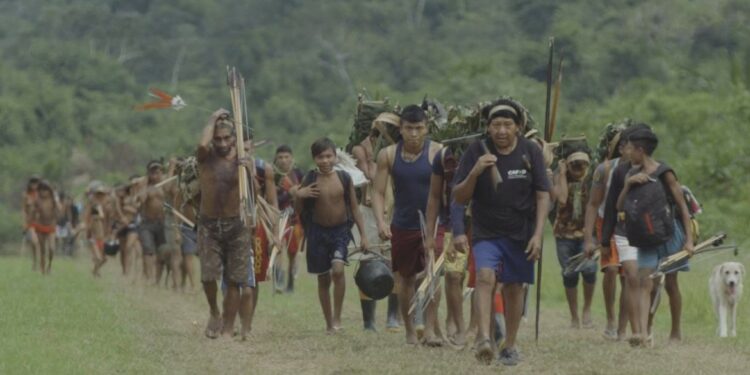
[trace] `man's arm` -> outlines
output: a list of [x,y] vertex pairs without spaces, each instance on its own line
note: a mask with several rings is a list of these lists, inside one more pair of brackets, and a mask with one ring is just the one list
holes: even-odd
[[428,252],[429,259],[434,259],[435,243],[434,237],[431,235],[435,232],[436,222],[438,218],[440,208],[442,204],[443,177],[432,172],[425,217],[426,222],[425,224],[427,233],[425,247]]
[[385,222],[385,195],[387,180],[390,173],[390,165],[387,157],[387,153],[390,148],[396,146],[389,146],[379,152],[377,159],[377,170],[374,181],[374,193],[372,199],[372,203],[380,236],[384,239],[390,239],[391,237],[390,229]]
[[618,197],[616,207],[619,212],[623,210],[626,197],[630,189],[634,186],[643,184],[649,181],[650,177],[648,174],[641,172],[626,178],[624,186],[621,193]]
[[558,164],[558,168],[556,173],[553,178],[554,183],[550,192],[550,198],[551,202],[557,202],[562,207],[567,204],[568,195],[569,191],[567,183],[567,166],[565,160],[560,160]]
[[350,198],[349,206],[352,210],[353,218],[358,229],[360,236],[360,246],[363,251],[368,249],[369,245],[366,234],[364,225],[364,221],[360,211],[359,206],[356,195],[354,184],[350,184],[349,200]]
[[[605,185],[595,182],[592,186],[590,193],[589,199],[586,205],[584,220],[584,251],[588,257],[598,247],[594,245],[594,234],[598,208],[601,205],[604,198],[604,193]],[[602,249],[602,251],[606,256],[609,252],[609,247]]]
[[693,255],[694,247],[690,217],[687,205],[685,201],[682,189],[673,172],[666,172],[664,175],[664,179],[667,184],[679,210],[686,238],[685,241],[684,248],[691,256]]
[[526,253],[529,254],[527,260],[538,260],[540,256],[543,234],[543,230],[549,209],[550,201],[548,192],[544,191],[535,191],[536,201],[536,209],[535,230],[533,235],[527,246]]
[[274,173],[272,167],[266,162],[265,167],[263,172],[265,176],[266,186],[266,201],[274,207],[278,209],[278,205],[277,192],[274,182]]
[[220,116],[230,113],[226,110],[222,108],[213,113],[209,118],[207,123],[204,128],[201,136],[196,154],[197,161],[205,160],[209,153],[210,152],[211,142],[213,138],[215,125]]
[[363,172],[365,176],[368,180],[372,180],[373,177],[370,168],[370,163],[367,157],[365,149],[360,145],[355,145],[352,149],[352,155],[356,161],[356,167]]
[[[454,186],[453,195],[456,202],[460,204],[468,204],[472,197],[473,196],[477,181],[480,175],[488,168],[495,165],[497,159],[495,155],[489,154],[484,154],[476,160],[476,163],[471,167],[464,164],[472,162],[468,159],[462,160],[459,171],[465,168],[471,168],[465,178],[459,183]],[[463,156],[466,158],[467,154]]]

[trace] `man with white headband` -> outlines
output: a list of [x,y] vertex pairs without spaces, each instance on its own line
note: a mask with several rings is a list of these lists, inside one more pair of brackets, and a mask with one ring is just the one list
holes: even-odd
[[476,288],[479,332],[477,340],[476,359],[488,364],[493,360],[494,353],[489,334],[493,293],[497,279],[503,284],[503,295],[506,301],[505,312],[507,336],[498,359],[503,365],[514,366],[521,360],[515,344],[523,308],[523,283],[534,284],[534,263],[540,256],[544,225],[549,205],[549,183],[541,149],[520,135],[526,124],[526,117],[519,104],[502,98],[486,109],[487,127],[487,139],[478,140],[470,146],[464,154],[455,177],[454,199],[458,203],[467,204],[471,200],[474,254],[478,278]]

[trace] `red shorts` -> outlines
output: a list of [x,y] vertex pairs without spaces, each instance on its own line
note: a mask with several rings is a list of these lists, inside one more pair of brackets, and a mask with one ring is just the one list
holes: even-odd
[[[392,272],[398,272],[404,277],[408,277],[413,276],[421,272],[425,269],[426,261],[426,256],[422,239],[422,234],[420,230],[404,230],[391,226],[391,231],[392,235],[391,240]],[[439,257],[442,253],[445,228],[439,227],[437,232],[436,243],[435,258]]]
[[[613,238],[610,242],[610,251],[609,255],[606,255],[602,252],[600,259],[600,266],[602,273],[609,267],[620,267],[620,263],[619,256],[616,244]],[[602,234],[603,218],[597,217],[595,225],[596,225],[596,233],[600,244],[601,242]]]
[[253,247],[254,261],[253,263],[256,283],[266,281],[266,277],[269,265],[269,240],[266,231],[262,225],[258,225],[256,228],[255,235],[253,241]]
[[504,314],[504,302],[503,298],[502,291],[498,289],[495,293],[494,300],[494,311],[495,313]]
[[295,256],[300,250],[301,245],[304,238],[304,231],[302,225],[299,223],[292,225],[290,225],[285,233],[285,237],[284,240],[288,243],[287,251],[289,256]]
[[31,223],[29,226],[34,229],[35,232],[41,234],[51,234],[56,232],[56,226],[54,225],[46,225],[35,223]]

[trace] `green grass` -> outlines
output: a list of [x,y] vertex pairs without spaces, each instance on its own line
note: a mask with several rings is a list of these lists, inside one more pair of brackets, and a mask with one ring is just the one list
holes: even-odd
[[0,341],[0,373],[6,374],[45,373],[65,374],[135,372],[153,372],[157,367],[155,361],[147,360],[133,361],[133,358],[153,359],[154,355],[138,345],[138,337],[125,325],[119,321],[118,312],[128,309],[128,301],[113,299],[103,283],[94,281],[82,263],[67,259],[55,259],[51,276],[44,276],[30,271],[31,260],[19,257],[1,257],[0,262],[0,295],[2,299],[0,326],[2,337]]
[[[108,262],[103,269],[104,278],[95,281],[90,275],[88,257],[56,259],[51,277],[30,273],[30,260],[26,257],[0,257],[0,318],[0,374],[73,373],[77,374],[144,373],[194,374],[215,373],[303,373],[307,374],[410,373],[497,373],[502,367],[478,365],[469,350],[458,352],[448,349],[411,348],[404,344],[403,333],[367,333],[362,331],[357,291],[352,279],[355,267],[347,268],[347,293],[343,313],[344,332],[334,336],[325,336],[323,319],[317,300],[315,278],[307,274],[302,262],[295,295],[271,295],[269,284],[263,284],[250,342],[238,342],[230,339],[208,340],[202,334],[208,312],[202,292],[176,293],[168,289],[134,284],[120,277],[117,262]],[[605,322],[600,286],[596,291],[594,303],[595,330],[572,330],[568,328],[568,315],[553,243],[550,237],[545,243],[541,332],[538,347],[533,344],[533,302],[528,320],[522,324],[519,342],[525,361],[511,373],[612,374],[646,373],[651,374],[740,374],[750,365],[750,301],[744,300],[740,305],[738,338],[720,339],[714,335],[715,325],[707,290],[707,278],[713,266],[725,260],[736,260],[729,253],[695,260],[692,271],[680,275],[684,304],[683,327],[684,343],[667,346],[670,319],[666,296],[658,312],[655,329],[657,342],[655,349],[632,349],[624,343],[609,343],[600,336]],[[377,326],[382,330],[385,319],[385,301],[377,303]],[[742,252],[739,261],[750,265],[750,258]]]

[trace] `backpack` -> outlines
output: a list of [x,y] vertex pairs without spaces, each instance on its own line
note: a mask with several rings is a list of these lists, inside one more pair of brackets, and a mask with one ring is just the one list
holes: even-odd
[[[335,170],[344,188],[344,197],[347,213],[347,223],[353,223],[353,213],[351,205],[351,192],[352,180],[350,175],[344,171],[339,170]],[[304,228],[309,228],[313,218],[313,213],[315,202],[315,198],[308,198],[304,200],[300,214],[300,221]],[[301,187],[309,186],[317,180],[317,173],[313,170],[307,173],[302,180]]]
[[627,193],[624,205],[626,235],[631,246],[642,248],[647,248],[661,245],[669,241],[673,235],[674,229],[674,212],[673,207],[668,197],[669,194],[661,180],[663,174],[673,170],[663,164],[654,173],[650,175],[651,179],[645,183],[634,187]]

